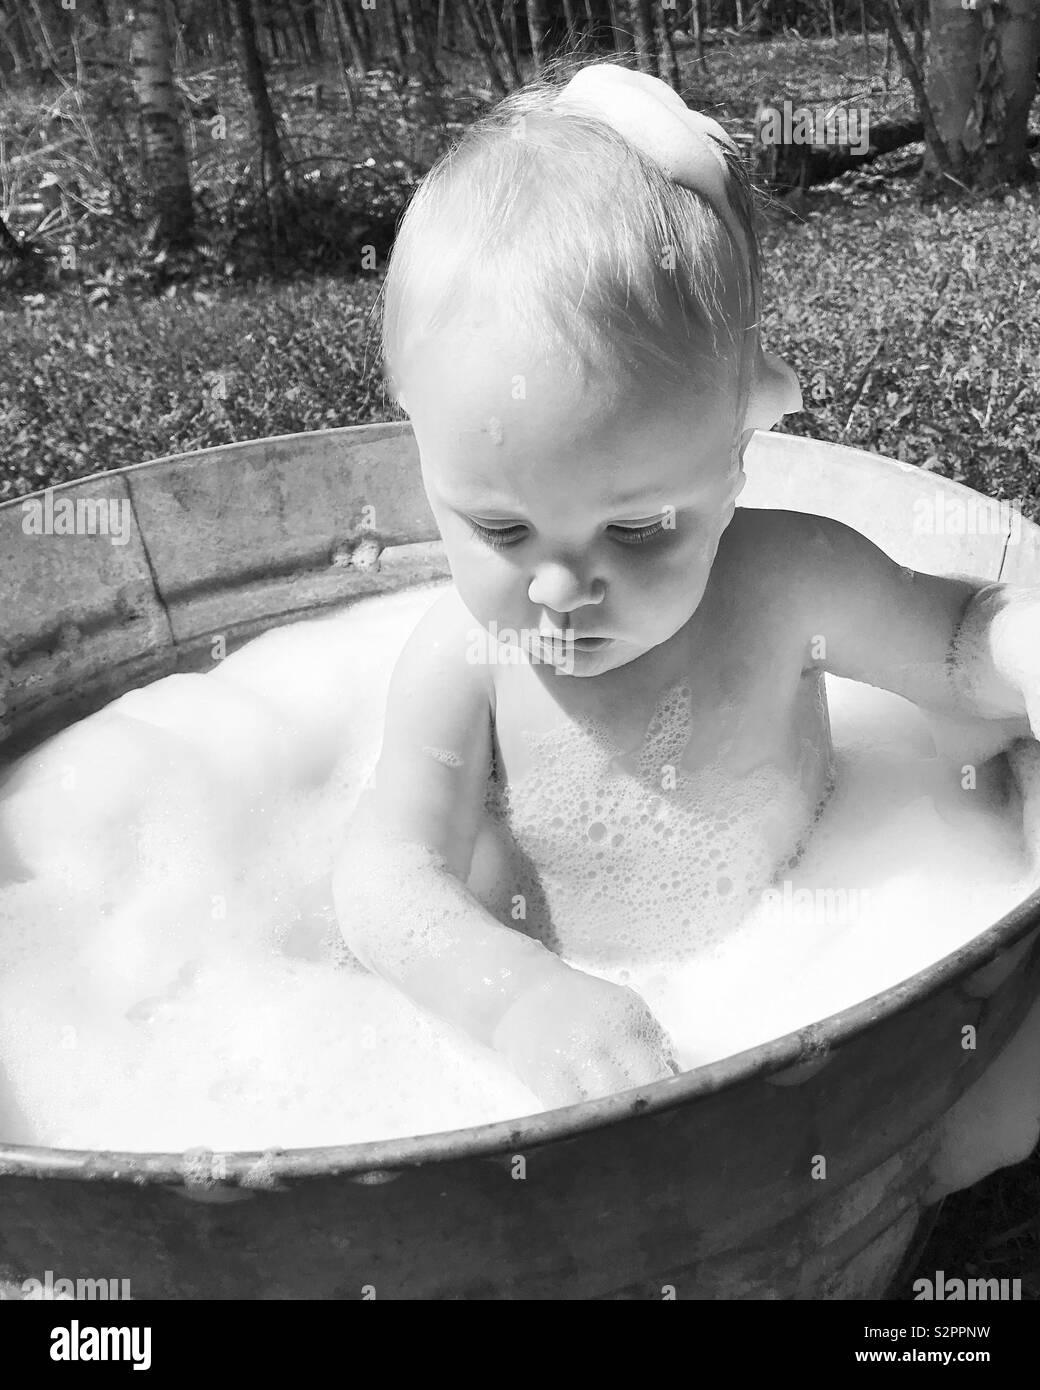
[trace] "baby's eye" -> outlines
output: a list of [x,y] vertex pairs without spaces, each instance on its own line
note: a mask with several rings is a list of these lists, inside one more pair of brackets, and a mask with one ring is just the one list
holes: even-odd
[[645,525],[631,527],[618,525],[613,525],[607,528],[611,535],[622,543],[628,545],[636,545],[645,543],[664,530],[664,523],[662,519]]
[[522,524],[513,524],[500,527],[491,527],[483,525],[469,518],[468,520],[472,533],[491,548],[502,548],[517,543],[526,535],[527,527]]

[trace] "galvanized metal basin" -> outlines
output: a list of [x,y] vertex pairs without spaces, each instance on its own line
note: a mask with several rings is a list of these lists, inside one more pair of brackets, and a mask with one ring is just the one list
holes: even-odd
[[[996,1058],[1040,993],[1039,893],[965,947],[903,984],[797,1033],[641,1090],[509,1122],[443,1134],[334,1148],[247,1153],[137,1154],[0,1147],[0,1285],[43,1276],[129,1279],[133,1296],[195,1298],[876,1298],[882,1294],[912,1238],[930,1187],[929,1167],[943,1115]],[[176,670],[207,667],[215,634],[234,646],[271,626],[362,596],[447,574],[407,424],[389,424],[262,440],[157,461],[56,489],[49,503],[113,501],[128,524],[124,544],[103,535],[28,536],[21,501],[0,508],[0,758],[9,759],[128,688]],[[1019,533],[957,523],[982,499],[954,483],[874,455],[772,433],[758,436],[750,448],[744,502],[835,515],[867,533],[903,564],[1015,581],[1040,580],[1040,530],[1024,522]],[[978,1029],[975,1052],[954,1045],[967,1023]]]

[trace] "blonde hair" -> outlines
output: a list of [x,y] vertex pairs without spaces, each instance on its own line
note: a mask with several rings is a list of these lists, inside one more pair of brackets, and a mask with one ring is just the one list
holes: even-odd
[[383,358],[388,388],[398,397],[408,357],[422,342],[461,322],[491,325],[549,359],[561,350],[587,376],[598,375],[618,394],[635,387],[649,403],[666,400],[677,391],[718,387],[738,373],[740,401],[745,400],[757,339],[760,272],[753,189],[740,157],[723,146],[730,203],[747,244],[740,248],[707,198],[673,181],[602,118],[553,107],[562,87],[562,75],[518,90],[473,124],[427,174],[402,218],[383,288]]

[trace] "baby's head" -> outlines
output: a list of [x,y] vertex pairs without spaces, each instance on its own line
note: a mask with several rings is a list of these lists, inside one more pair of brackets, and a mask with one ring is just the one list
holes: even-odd
[[[690,112],[665,84],[618,67],[585,69],[566,87],[541,84],[514,95],[469,129],[459,146],[429,173],[403,219],[385,285],[384,352],[388,381],[413,423],[427,491],[460,595],[478,623],[524,634],[572,632],[565,665],[577,675],[595,675],[633,660],[678,632],[697,608],[743,480],[741,454],[752,429],[769,427],[801,402],[792,372],[761,350],[758,331],[759,276],[752,193],[738,156],[719,128]],[[559,646],[541,652],[529,637],[535,656],[559,662]]]

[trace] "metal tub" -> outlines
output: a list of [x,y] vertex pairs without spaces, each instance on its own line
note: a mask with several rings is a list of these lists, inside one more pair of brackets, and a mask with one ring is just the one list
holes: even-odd
[[[127,1279],[136,1298],[591,1298],[856,1299],[881,1297],[912,1240],[933,1187],[930,1167],[943,1117],[1000,1053],[1040,994],[1040,893],[970,943],[894,989],[783,1038],[647,1088],[502,1124],[347,1147],[244,1153],[143,1154],[0,1146],[0,1288],[43,1276]],[[129,688],[177,670],[206,669],[216,634],[231,648],[266,629],[363,596],[446,575],[442,550],[421,488],[416,447],[407,424],[389,424],[254,441],[151,462],[55,489],[51,500],[117,501],[130,522],[125,544],[100,535],[42,539],[24,533],[22,500],[0,506],[0,759],[8,760]],[[957,484],[879,456],[771,433],[752,441],[743,504],[813,511],[846,520],[916,568],[1016,581],[1040,578],[1040,529],[970,534],[926,520],[981,500]],[[961,1029],[977,1028],[977,1050],[961,1050]]]

